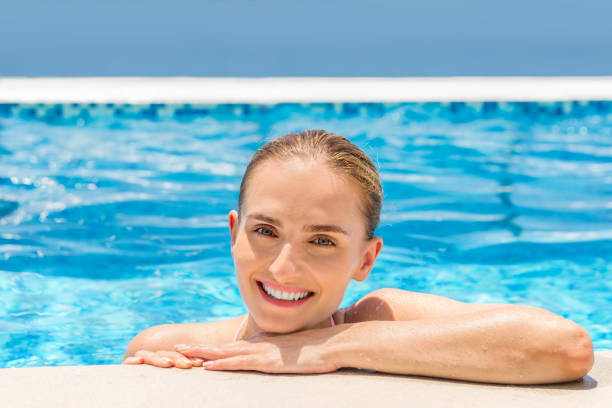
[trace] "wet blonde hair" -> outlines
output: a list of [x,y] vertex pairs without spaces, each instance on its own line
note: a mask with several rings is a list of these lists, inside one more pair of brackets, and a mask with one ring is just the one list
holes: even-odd
[[324,159],[332,169],[336,169],[356,182],[362,192],[361,197],[362,209],[366,222],[366,236],[368,240],[374,237],[374,232],[379,223],[382,204],[382,189],[378,172],[372,160],[358,147],[342,136],[321,130],[306,130],[301,132],[287,134],[264,145],[255,153],[246,169],[241,182],[238,203],[239,215],[242,211],[245,193],[252,173],[257,166],[270,159],[285,160],[296,157],[313,160]]

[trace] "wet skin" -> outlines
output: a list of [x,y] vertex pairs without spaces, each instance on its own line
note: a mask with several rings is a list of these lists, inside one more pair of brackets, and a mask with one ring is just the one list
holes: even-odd
[[[331,326],[329,316],[336,311],[351,279],[362,280],[366,278],[382,245],[382,238],[367,240],[365,220],[361,210],[360,193],[356,184],[321,161],[296,159],[285,161],[267,161],[256,169],[246,191],[242,214],[232,211],[229,215],[232,253],[240,292],[250,314],[246,336],[261,332],[287,333],[300,330]],[[270,301],[260,285],[262,281],[275,288],[280,284],[288,291],[310,291],[310,295],[296,307],[283,307]]]

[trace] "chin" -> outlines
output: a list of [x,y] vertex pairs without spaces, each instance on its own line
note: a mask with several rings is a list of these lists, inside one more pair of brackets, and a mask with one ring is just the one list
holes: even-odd
[[305,324],[293,321],[289,321],[285,319],[275,319],[270,317],[268,318],[259,319],[255,318],[257,325],[264,331],[270,333],[290,333],[296,331],[302,330]]

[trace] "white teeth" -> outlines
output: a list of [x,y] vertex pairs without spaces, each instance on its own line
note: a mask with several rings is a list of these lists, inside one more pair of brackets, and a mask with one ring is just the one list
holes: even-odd
[[293,301],[302,299],[306,297],[311,292],[285,292],[281,291],[268,287],[262,283],[262,286],[267,294],[277,299]]

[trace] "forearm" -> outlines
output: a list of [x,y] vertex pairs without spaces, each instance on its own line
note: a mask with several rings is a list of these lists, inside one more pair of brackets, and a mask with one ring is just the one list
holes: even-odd
[[522,384],[547,383],[574,380],[586,374],[592,365],[592,346],[588,334],[576,324],[553,314],[533,308],[510,307],[432,320],[392,321],[371,321],[339,326],[337,331],[326,344],[338,367],[352,367],[392,373],[420,375],[476,381]]

